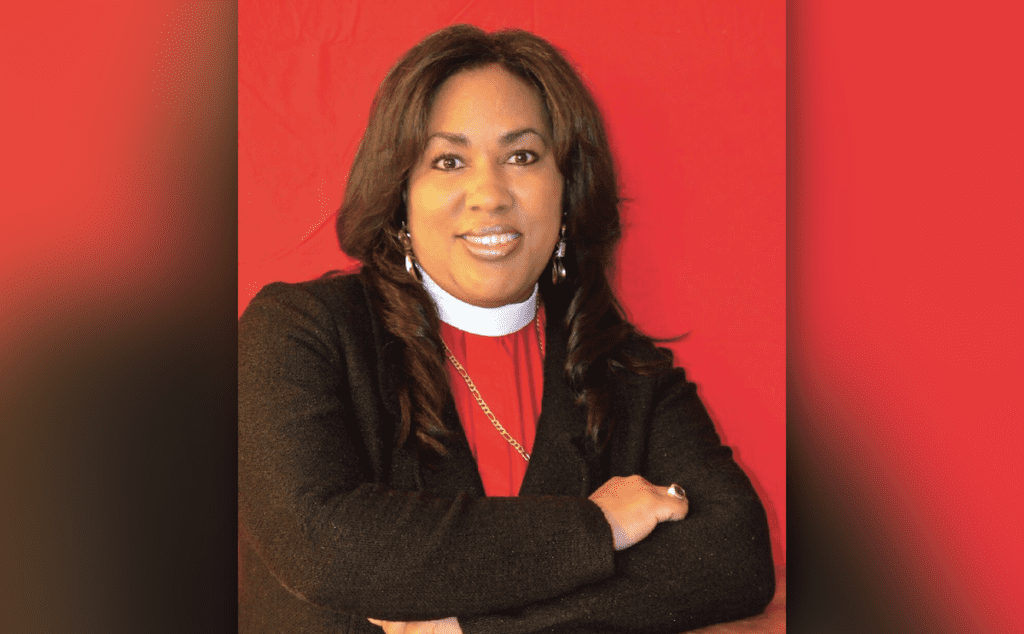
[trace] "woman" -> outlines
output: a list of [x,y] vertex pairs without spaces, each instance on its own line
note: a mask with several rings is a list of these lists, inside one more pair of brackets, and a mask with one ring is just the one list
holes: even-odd
[[627,323],[606,278],[621,233],[612,160],[598,110],[571,66],[548,42],[522,31],[486,33],[459,25],[431,35],[399,60],[381,85],[350,176],[338,224],[342,249],[364,265],[358,275],[335,275],[299,285],[268,285],[250,304],[240,322],[239,390],[240,631],[255,632],[457,632],[612,631],[675,632],[759,613],[773,595],[774,579],[765,514],[749,482],[722,445],[694,389],[670,358]]

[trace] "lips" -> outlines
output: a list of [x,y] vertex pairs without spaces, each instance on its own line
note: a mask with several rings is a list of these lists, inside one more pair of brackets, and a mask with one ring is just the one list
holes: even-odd
[[462,240],[470,254],[477,258],[489,261],[500,260],[510,255],[520,244],[522,235],[512,227],[506,226],[493,226],[476,229],[458,236]]

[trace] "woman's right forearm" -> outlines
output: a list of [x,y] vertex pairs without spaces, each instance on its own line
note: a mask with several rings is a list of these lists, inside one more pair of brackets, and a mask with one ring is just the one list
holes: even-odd
[[441,498],[427,494],[392,490],[382,485],[364,484],[331,499],[317,509],[295,505],[266,513],[266,504],[245,503],[240,509],[248,532],[265,564],[285,587],[310,602],[331,609],[387,620],[426,620],[464,614],[479,614],[510,609],[557,596],[611,576],[614,572],[610,532],[598,508],[586,500],[575,498]]

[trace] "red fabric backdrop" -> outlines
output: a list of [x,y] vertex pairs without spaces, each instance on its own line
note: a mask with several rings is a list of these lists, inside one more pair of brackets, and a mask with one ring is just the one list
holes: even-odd
[[603,110],[621,175],[626,229],[615,286],[632,320],[652,336],[690,335],[673,346],[679,363],[688,369],[723,436],[753,480],[769,512],[777,561],[782,566],[785,555],[785,2],[622,2],[618,0],[581,4],[567,1],[502,4],[483,2],[245,2],[239,7],[239,313],[261,286],[276,280],[299,281],[351,264],[339,250],[333,226],[351,161],[366,123],[372,97],[383,76],[400,55],[427,34],[449,24],[467,22],[489,30],[515,26],[535,32],[562,48],[578,66]]

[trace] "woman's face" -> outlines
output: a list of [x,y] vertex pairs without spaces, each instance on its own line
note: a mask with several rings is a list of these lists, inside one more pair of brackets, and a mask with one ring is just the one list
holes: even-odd
[[552,134],[545,110],[535,89],[497,65],[457,73],[440,85],[428,118],[428,139],[425,151],[410,174],[408,185],[408,224],[414,254],[427,274],[447,292],[472,305],[495,307],[526,300],[551,257],[560,232],[563,183],[553,152]]

